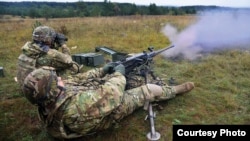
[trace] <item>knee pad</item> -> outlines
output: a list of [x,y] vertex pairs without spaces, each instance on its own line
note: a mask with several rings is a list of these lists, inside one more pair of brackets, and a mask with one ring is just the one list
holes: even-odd
[[162,87],[154,84],[147,84],[141,87],[146,100],[150,100],[150,101],[155,99],[155,97],[160,96],[162,95],[163,91]]

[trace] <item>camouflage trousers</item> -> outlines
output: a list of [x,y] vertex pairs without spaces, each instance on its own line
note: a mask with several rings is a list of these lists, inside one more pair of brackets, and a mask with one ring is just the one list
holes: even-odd
[[155,90],[151,88],[150,89],[148,85],[144,85],[140,87],[125,91],[125,93],[121,104],[118,108],[113,111],[112,116],[116,121],[120,121],[121,120],[125,117],[129,115],[134,111],[139,108],[143,107],[146,101],[151,101],[149,102],[157,101],[161,101],[174,98],[176,94],[174,87],[168,86],[167,85],[163,86],[156,86],[162,88],[162,92],[161,95],[156,96],[154,91]]
[[[109,99],[109,97],[104,98],[108,101],[106,102],[109,105],[103,109],[99,109],[99,111],[88,113],[89,109],[88,110],[89,105],[84,104],[88,99],[86,96],[92,91],[85,91],[81,94],[77,93],[77,98],[72,97],[64,104],[62,106],[54,116],[54,118],[50,126],[48,126],[48,130],[51,135],[58,138],[74,138],[84,136],[112,127],[113,125],[132,113],[135,110],[141,107],[143,107],[146,100],[153,101],[159,101],[174,98],[176,93],[174,87],[167,86],[159,86],[152,84],[150,84],[154,86],[160,90],[152,89],[149,84],[128,90],[122,93],[117,91],[109,96],[112,97],[120,97],[120,103],[116,106],[109,112],[103,112],[109,107],[110,109],[110,104],[114,103],[114,101]],[[100,95],[100,93],[97,93],[96,96]],[[84,96],[86,98],[80,98]],[[92,95],[95,96],[94,92]]]

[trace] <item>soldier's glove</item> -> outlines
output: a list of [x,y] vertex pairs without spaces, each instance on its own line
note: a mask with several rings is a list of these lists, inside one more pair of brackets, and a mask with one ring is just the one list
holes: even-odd
[[114,68],[115,72],[119,72],[124,75],[125,75],[125,69],[124,65],[120,64]]
[[60,45],[58,46],[61,46],[67,42],[68,40],[68,39],[65,35],[60,33],[56,33],[55,42],[56,43]]
[[60,47],[62,48],[62,53],[69,55],[71,55],[70,49],[68,48],[66,44],[64,44]]
[[110,74],[114,72],[114,70],[115,64],[113,63],[106,63],[108,64],[104,65],[103,70],[104,74],[110,73],[108,74]]
[[82,66],[83,65],[80,65],[77,63],[73,61],[72,64],[71,70],[73,71],[72,74],[74,74],[79,73]]

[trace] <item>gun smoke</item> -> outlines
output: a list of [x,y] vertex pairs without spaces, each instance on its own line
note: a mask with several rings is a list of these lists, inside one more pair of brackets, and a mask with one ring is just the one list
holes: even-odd
[[175,47],[162,54],[168,58],[180,58],[192,60],[196,59],[204,53],[211,53],[217,51],[229,49],[245,49],[250,48],[250,15],[249,17],[250,11],[248,10],[230,10],[226,11],[212,11],[201,13],[197,16],[197,21],[180,32],[173,26],[169,24],[164,27],[162,31],[168,38]]

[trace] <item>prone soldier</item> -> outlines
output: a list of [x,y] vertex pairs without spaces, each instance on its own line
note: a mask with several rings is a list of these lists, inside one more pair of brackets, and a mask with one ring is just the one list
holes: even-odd
[[45,125],[46,123],[47,130],[53,137],[61,139],[69,139],[81,137],[93,133],[112,127],[113,123],[119,123],[124,117],[129,115],[137,109],[142,107],[146,101],[151,101],[149,102],[166,100],[174,98],[176,95],[186,93],[190,91],[194,88],[194,82],[187,82],[180,85],[173,86],[152,84],[148,83],[134,88],[128,89],[125,88],[127,81],[125,76],[125,68],[121,63],[113,68],[114,72],[109,73],[110,65],[109,63],[102,68],[95,68],[84,73],[80,73],[70,76],[66,79],[62,80],[62,78],[57,76],[56,72],[52,69],[47,67],[40,68],[33,71],[25,78],[23,90],[27,99],[33,104],[38,107],[39,115]]

